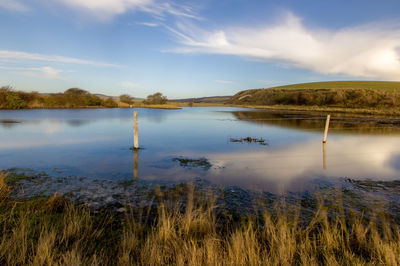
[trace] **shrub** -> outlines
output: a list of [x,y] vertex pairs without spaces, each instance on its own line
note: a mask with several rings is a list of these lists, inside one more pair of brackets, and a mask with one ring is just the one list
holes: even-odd
[[131,95],[123,94],[122,96],[121,94],[119,98],[121,102],[128,104],[132,104],[133,102],[133,97],[129,96]]
[[117,103],[112,100],[112,98],[107,98],[104,102],[104,106],[109,108],[113,108],[118,107]]
[[147,100],[144,101],[145,104],[165,104],[167,101],[167,97],[162,95],[162,93],[158,92],[157,93],[147,96]]

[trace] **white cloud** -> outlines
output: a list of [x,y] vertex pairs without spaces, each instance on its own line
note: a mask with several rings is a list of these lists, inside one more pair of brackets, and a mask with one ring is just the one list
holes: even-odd
[[2,70],[7,70],[13,73],[33,77],[43,78],[47,79],[51,79],[64,80],[64,78],[60,76],[60,73],[65,72],[67,71],[65,71],[53,68],[48,66],[40,67],[8,67],[0,66],[1,71]]
[[74,8],[81,11],[85,11],[102,16],[109,17],[120,14],[124,13],[128,10],[141,9],[147,8],[152,2],[152,0],[83,0],[85,1],[79,0],[57,0],[67,6]]
[[27,6],[16,0],[0,0],[0,8],[3,8],[8,10],[21,12],[25,12],[30,10]]
[[289,66],[307,69],[324,74],[342,74],[357,77],[400,80],[400,24],[379,24],[372,24],[355,27],[344,28],[336,31],[332,30],[307,28],[300,19],[292,14],[288,14],[281,23],[257,28],[251,27],[221,29],[209,31],[186,24],[177,24],[177,28],[168,28],[184,46],[171,51],[182,53],[204,53],[237,55],[254,60],[263,61],[272,61]]
[[102,20],[107,20],[117,15],[125,13],[129,11],[139,11],[152,14],[155,17],[162,19],[167,14],[184,17],[197,18],[189,7],[179,5],[164,1],[152,0],[83,0],[55,0],[69,7],[79,11],[88,13]]
[[64,78],[60,76],[60,73],[64,71],[47,66],[43,67],[37,68],[28,68],[29,71],[25,72],[20,72],[20,74],[27,76],[40,78],[49,79],[63,80]]
[[39,61],[52,62],[72,64],[78,64],[95,66],[102,67],[122,67],[119,65],[115,64],[96,61],[86,60],[77,58],[60,56],[54,55],[47,55],[35,53],[31,53],[16,51],[0,50],[0,62],[10,62],[10,60],[17,61]]
[[136,22],[135,25],[140,25],[150,27],[158,27],[159,25],[159,24],[151,22]]
[[212,164],[220,167],[213,167],[209,172],[214,182],[218,179],[227,185],[238,185],[256,188],[264,188],[273,192],[284,193],[286,189],[294,191],[305,187],[298,187],[298,180],[308,180],[318,177],[344,177],[354,179],[393,180],[399,177],[399,171],[392,162],[398,153],[396,143],[400,145],[400,141],[393,137],[377,142],[376,137],[366,136],[356,136],[337,139],[331,138],[328,142],[326,148],[326,155],[327,169],[323,169],[323,154],[322,145],[319,138],[289,146],[272,148],[267,151],[235,152],[204,154],[204,157],[209,158]]

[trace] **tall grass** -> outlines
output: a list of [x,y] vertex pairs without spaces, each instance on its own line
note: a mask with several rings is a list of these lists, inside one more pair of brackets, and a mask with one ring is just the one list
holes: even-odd
[[24,201],[9,198],[10,188],[4,183],[4,177],[0,177],[0,230],[0,264],[13,265],[102,265],[106,264],[131,265],[320,265],[400,265],[400,233],[399,226],[387,223],[383,220],[367,221],[357,216],[344,216],[342,211],[331,213],[321,204],[310,222],[305,223],[301,220],[299,208],[294,212],[283,206],[274,212],[264,212],[261,218],[245,217],[239,222],[234,222],[226,217],[218,216],[215,207],[215,199],[200,200],[192,188],[188,190],[184,206],[178,201],[174,203],[160,196],[157,209],[152,216],[152,211],[132,208],[122,217],[91,213],[87,208],[74,206],[56,195],[48,199]]

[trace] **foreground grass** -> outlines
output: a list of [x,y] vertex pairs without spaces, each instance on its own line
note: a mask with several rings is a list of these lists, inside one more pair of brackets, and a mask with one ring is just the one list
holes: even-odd
[[20,200],[9,198],[10,189],[3,175],[0,179],[0,264],[13,265],[106,265],[110,264],[125,265],[313,265],[400,265],[400,233],[398,225],[391,225],[380,220],[367,222],[361,217],[354,215],[344,216],[339,207],[335,213],[329,213],[322,203],[310,222],[303,223],[296,208],[278,208],[274,213],[264,212],[259,218],[245,217],[236,222],[223,215],[217,213],[212,196],[207,201],[195,199],[193,188],[189,186],[184,206],[159,192],[155,193],[158,207],[145,209],[131,209],[121,216],[105,212],[93,213],[87,208],[76,206],[55,195],[47,199]]

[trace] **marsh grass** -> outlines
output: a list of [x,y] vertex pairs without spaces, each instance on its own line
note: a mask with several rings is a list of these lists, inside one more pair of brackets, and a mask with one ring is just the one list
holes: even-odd
[[[324,205],[322,199],[311,220],[304,223],[301,216],[301,207],[277,204],[273,211],[261,211],[259,216],[243,216],[238,222],[217,213],[216,198],[210,195],[199,196],[192,186],[187,186],[185,190],[170,194],[156,190],[154,194],[154,207],[144,208],[128,208],[125,215],[119,216],[106,212],[93,213],[87,208],[74,205],[57,195],[44,199],[21,200],[9,198],[10,189],[2,175],[0,183],[0,264],[9,265],[161,265],[169,264],[180,265],[400,265],[400,234],[399,227],[377,215],[372,219],[368,220],[357,214],[344,214],[340,205],[333,211]],[[181,198],[175,194],[186,195]]]

